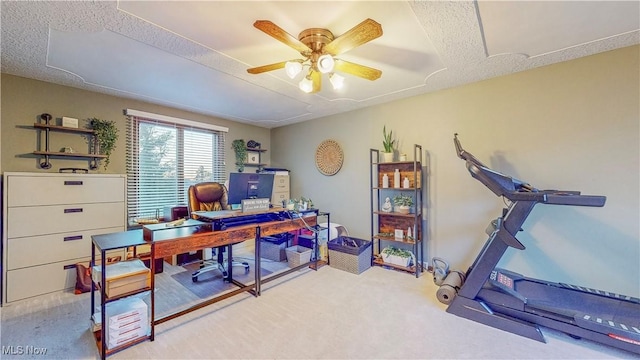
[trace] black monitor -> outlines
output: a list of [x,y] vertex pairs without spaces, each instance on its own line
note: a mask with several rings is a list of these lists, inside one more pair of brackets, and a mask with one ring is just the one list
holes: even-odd
[[273,187],[274,175],[272,174],[246,173],[230,173],[228,193],[229,192],[228,200],[229,204],[234,205],[241,204],[242,199],[265,198],[271,200]]

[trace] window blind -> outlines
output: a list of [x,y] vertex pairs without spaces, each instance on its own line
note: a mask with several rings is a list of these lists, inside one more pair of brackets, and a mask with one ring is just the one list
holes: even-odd
[[127,203],[129,224],[134,223],[139,219],[156,219],[162,217],[165,207],[188,204],[187,190],[190,185],[206,181],[225,182],[226,178],[225,157],[225,132],[192,125],[189,121],[172,121],[167,116],[162,120],[148,116],[129,115],[127,125],[126,153],[127,175]]

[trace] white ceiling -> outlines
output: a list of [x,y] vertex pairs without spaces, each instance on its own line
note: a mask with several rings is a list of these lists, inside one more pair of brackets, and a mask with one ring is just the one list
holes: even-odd
[[[410,1],[122,1],[1,1],[1,72],[123,97],[137,99],[268,128],[304,121],[486,79],[640,43],[640,1],[482,1],[478,2]],[[327,28],[337,37],[368,17],[382,24],[383,36],[339,56],[343,59],[382,70],[381,79],[371,81],[344,74],[346,87],[335,92],[325,77],[320,93],[306,95],[296,87],[300,79],[290,80],[282,69],[257,75],[248,74],[245,69],[301,57],[296,51],[253,27],[254,20],[270,20],[296,38],[301,30],[313,27]]]

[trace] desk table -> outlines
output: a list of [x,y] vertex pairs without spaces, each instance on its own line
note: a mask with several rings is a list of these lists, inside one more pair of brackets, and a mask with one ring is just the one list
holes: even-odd
[[[147,339],[154,340],[155,336],[154,326],[209,305],[223,300],[243,292],[248,292],[257,297],[261,292],[261,283],[266,282],[310,266],[317,270],[318,253],[317,246],[314,260],[262,279],[260,268],[260,249],[259,242],[261,237],[307,228],[317,225],[318,211],[303,214],[303,218],[297,218],[243,225],[224,230],[213,231],[210,223],[190,219],[177,226],[168,226],[164,224],[157,224],[145,226],[143,230],[133,230],[124,232],[92,236],[92,255],[91,266],[96,265],[96,250],[100,251],[101,259],[106,259],[106,252],[110,250],[147,244],[151,246],[150,277],[150,289],[141,289],[150,291],[151,313],[150,311],[150,335],[146,338],[140,339],[114,349],[107,350],[105,341],[98,342],[102,360],[107,355],[118,351]],[[208,248],[226,246],[228,250],[228,258],[232,256],[232,245],[251,239],[255,240],[255,258],[254,262],[255,278],[253,284],[244,284],[233,279],[231,261],[227,261],[229,277],[225,279],[238,287],[238,288],[194,305],[188,308],[158,319],[155,318],[155,261],[171,255]],[[105,293],[101,291],[102,327],[100,337],[104,339],[105,310],[104,305],[108,300]],[[95,305],[94,288],[92,289],[91,314],[93,319]],[[102,260],[102,284],[105,284],[106,264]]]

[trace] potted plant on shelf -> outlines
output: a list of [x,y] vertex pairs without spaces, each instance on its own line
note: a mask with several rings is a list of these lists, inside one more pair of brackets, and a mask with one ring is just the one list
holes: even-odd
[[93,153],[100,154],[108,156],[104,160],[104,168],[106,169],[110,162],[110,156],[113,150],[115,149],[118,137],[119,137],[117,128],[114,121],[106,120],[95,118],[90,118],[88,121],[88,128],[94,130],[94,135],[92,138]]
[[247,148],[244,140],[242,139],[237,139],[232,142],[232,147],[235,153],[236,160],[236,164],[238,167],[238,171],[241,172],[244,170],[244,165],[247,158]]
[[286,206],[288,210],[301,211],[305,211],[313,208],[313,201],[309,198],[302,197],[299,199],[294,198],[288,200],[287,206]]
[[394,207],[394,211],[400,213],[405,214],[409,214],[410,212],[410,208],[413,204],[413,198],[410,196],[404,194],[401,194],[394,196],[393,201]]
[[299,210],[305,210],[312,209],[314,205],[312,200],[309,198],[301,197],[300,200],[299,206]]
[[383,162],[392,162],[393,158],[395,139],[392,139],[392,136],[393,132],[391,129],[389,133],[386,132],[386,124],[383,128],[383,143],[384,151],[382,152],[382,156]]
[[414,257],[413,253],[411,251],[390,246],[388,246],[382,250],[380,254],[383,261],[387,263],[403,267],[407,267],[411,265]]

